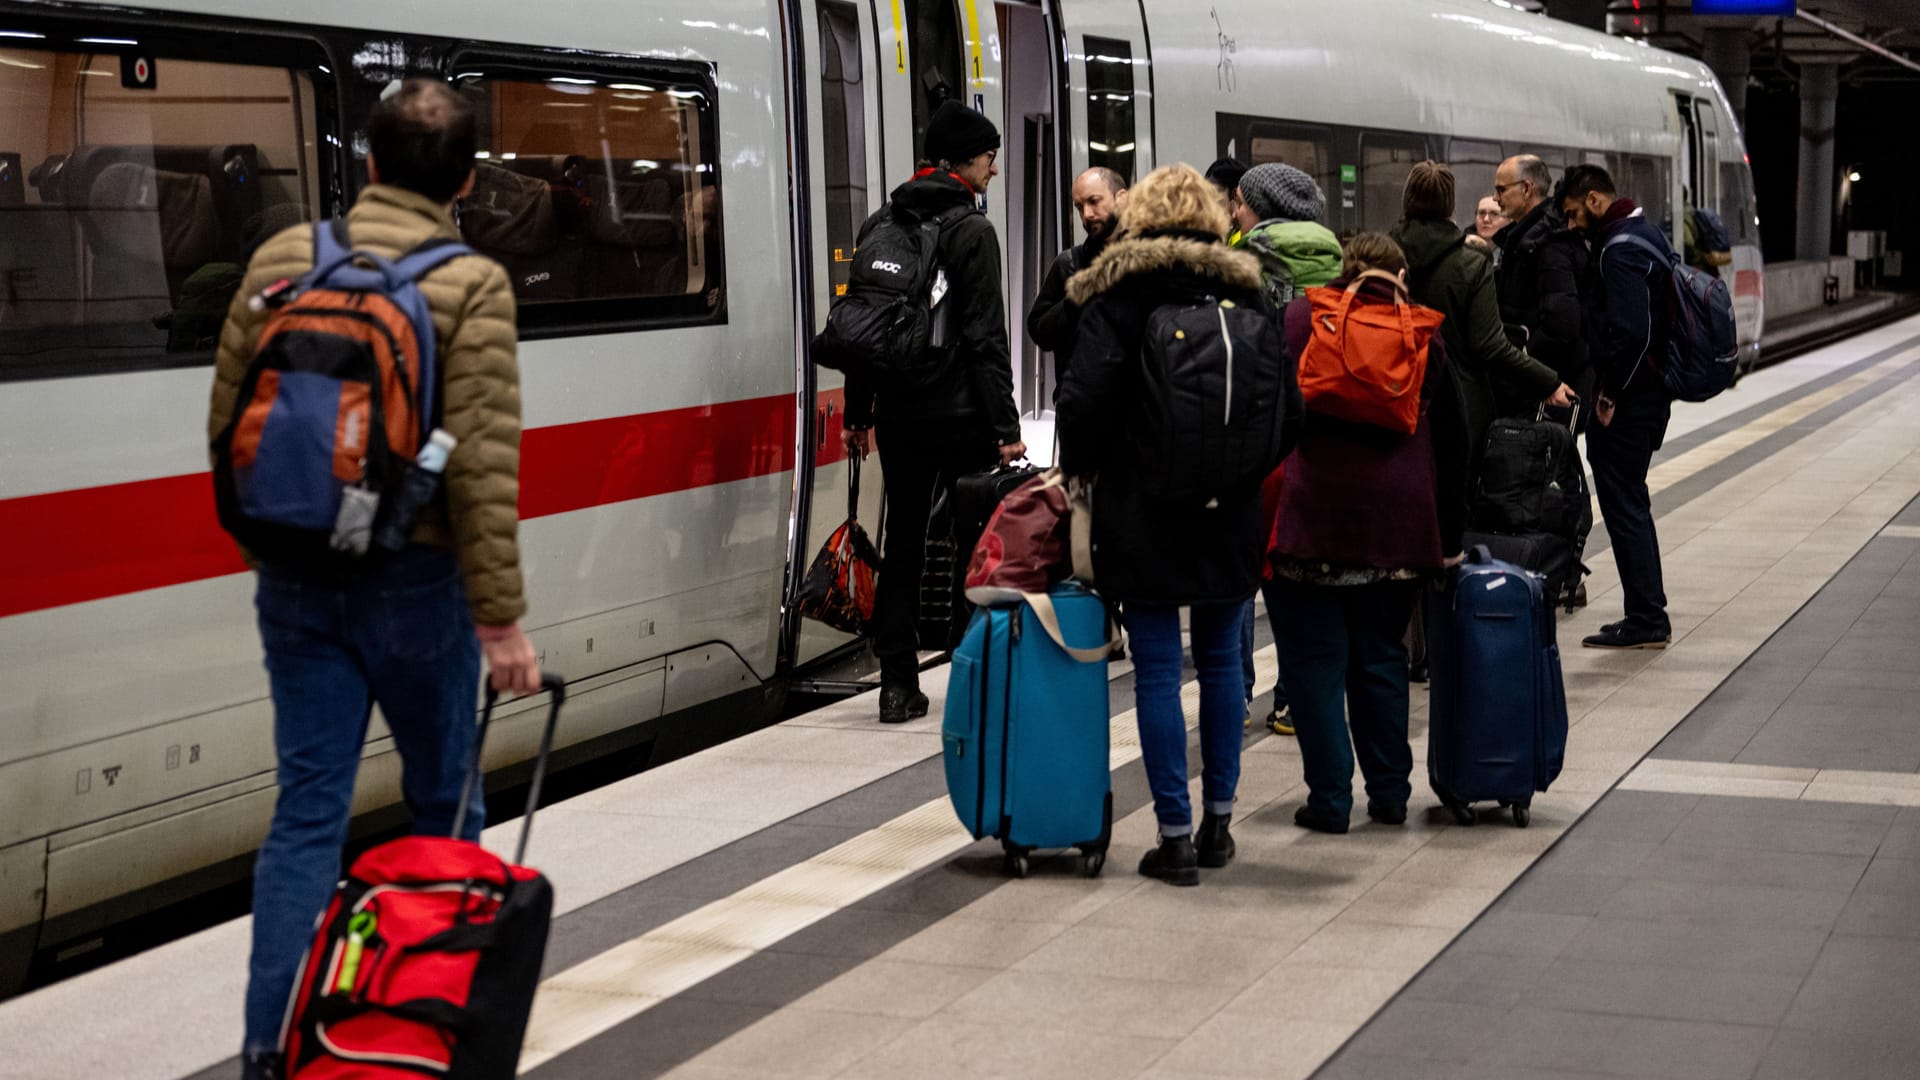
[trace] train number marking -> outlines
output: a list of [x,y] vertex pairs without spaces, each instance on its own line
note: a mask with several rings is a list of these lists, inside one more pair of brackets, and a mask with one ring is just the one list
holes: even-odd
[[108,786],[114,786],[122,769],[121,765],[117,765],[102,768],[101,772],[103,777],[106,779]]

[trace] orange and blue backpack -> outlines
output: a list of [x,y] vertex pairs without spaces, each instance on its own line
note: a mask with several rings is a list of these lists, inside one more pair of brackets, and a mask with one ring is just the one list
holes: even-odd
[[356,561],[370,553],[368,539],[405,500],[396,497],[439,415],[439,375],[430,305],[417,286],[424,274],[472,250],[454,239],[432,239],[393,261],[351,247],[344,220],[314,226],[314,267],[296,281],[276,283],[250,302],[271,310],[239,389],[232,418],[212,442],[216,504],[222,526],[257,558],[308,565]]

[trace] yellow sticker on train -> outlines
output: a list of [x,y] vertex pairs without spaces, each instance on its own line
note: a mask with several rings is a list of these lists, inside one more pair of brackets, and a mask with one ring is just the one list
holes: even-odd
[[970,53],[971,81],[973,86],[981,86],[985,84],[984,62],[982,52],[982,40],[975,0],[964,0],[969,34],[968,39]]
[[896,58],[897,72],[905,74],[907,70],[906,46],[903,27],[901,0],[892,0],[891,7],[896,50]]

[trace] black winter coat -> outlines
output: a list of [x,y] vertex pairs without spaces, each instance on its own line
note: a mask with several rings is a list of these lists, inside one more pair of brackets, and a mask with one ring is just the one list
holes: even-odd
[[[883,389],[857,379],[848,379],[846,423],[851,428],[917,424],[925,421],[973,418],[994,443],[1013,442],[1022,436],[1015,400],[1004,304],[1000,284],[1003,256],[990,220],[978,213],[966,215],[943,230],[936,251],[936,265],[945,271],[949,290],[942,303],[953,306],[949,357],[940,376],[913,390]],[[951,173],[927,171],[896,188],[882,214],[896,207],[923,219],[976,202],[972,189]],[[861,230],[862,238],[877,216]]]
[[1656,365],[1665,359],[1671,266],[1633,243],[1606,244],[1609,240],[1624,235],[1638,236],[1663,252],[1671,252],[1670,240],[1628,199],[1617,200],[1593,239],[1593,257],[1598,286],[1588,292],[1585,315],[1591,357],[1601,388],[1617,400],[1627,396],[1667,394]]
[[[1136,448],[1127,425],[1143,385],[1141,352],[1148,318],[1161,305],[1198,303],[1209,296],[1264,310],[1258,260],[1202,233],[1149,234],[1115,240],[1092,266],[1071,279],[1068,296],[1082,307],[1077,346],[1061,390],[1057,413],[1062,466],[1070,475],[1098,477],[1093,492],[1093,537],[1096,586],[1105,596],[1126,603],[1169,605],[1242,603],[1259,588],[1267,529],[1257,484],[1211,505],[1156,499],[1139,490]],[[1296,385],[1288,397],[1286,432],[1299,429],[1300,401]]]
[[[1525,347],[1529,354],[1555,370],[1562,382],[1577,388],[1585,383],[1590,365],[1582,315],[1582,296],[1589,270],[1589,257],[1583,238],[1570,230],[1548,201],[1542,203],[1495,237],[1504,255],[1495,273],[1501,319],[1508,327],[1524,327],[1527,333]],[[1537,400],[1528,400],[1512,386],[1495,387],[1502,413],[1530,410]]]
[[1106,239],[1090,239],[1059,253],[1051,265],[1028,315],[1026,324],[1029,336],[1038,347],[1055,355],[1056,386],[1064,381],[1076,344],[1081,309],[1067,297],[1067,282],[1076,273],[1088,267],[1106,247]]

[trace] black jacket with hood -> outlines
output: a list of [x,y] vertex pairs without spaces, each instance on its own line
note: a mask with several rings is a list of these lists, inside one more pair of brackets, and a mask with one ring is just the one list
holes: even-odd
[[[1245,602],[1259,587],[1266,530],[1258,485],[1210,505],[1157,499],[1140,490],[1137,471],[1138,452],[1128,425],[1133,403],[1143,390],[1141,353],[1148,317],[1161,305],[1198,303],[1209,297],[1265,310],[1258,260],[1205,232],[1145,229],[1117,237],[1094,263],[1069,281],[1068,297],[1082,308],[1076,350],[1061,389],[1058,412],[1062,467],[1071,475],[1098,477],[1093,493],[1093,536],[1096,585],[1105,596],[1122,602],[1173,605]],[[1287,398],[1285,432],[1299,431],[1300,399],[1296,385]]]
[[1629,396],[1667,394],[1657,365],[1666,358],[1671,263],[1634,243],[1608,243],[1618,237],[1636,236],[1661,253],[1671,253],[1671,242],[1630,200],[1618,199],[1595,231],[1592,256],[1599,285],[1588,292],[1585,315],[1592,362],[1601,388],[1616,401]]
[[1088,239],[1059,253],[1049,268],[1028,315],[1026,324],[1029,336],[1038,347],[1053,354],[1055,359],[1056,386],[1063,381],[1071,360],[1077,337],[1081,309],[1067,297],[1067,282],[1076,273],[1089,267],[1107,245],[1110,236]]
[[[877,387],[861,379],[848,379],[846,424],[851,429],[921,424],[930,421],[974,420],[984,438],[999,445],[1021,439],[1018,409],[1015,403],[1004,306],[1000,285],[1002,253],[991,223],[983,214],[970,213],[944,227],[936,251],[936,265],[946,273],[948,289],[942,304],[952,305],[950,355],[941,374],[924,385],[910,390]],[[899,208],[922,220],[975,204],[975,193],[953,173],[925,170],[896,188],[882,214]],[[878,215],[862,228],[862,239]]]
[[[1582,315],[1583,283],[1589,272],[1588,253],[1583,238],[1570,230],[1548,200],[1540,204],[1495,237],[1504,255],[1495,273],[1501,319],[1510,327],[1525,327],[1527,353],[1556,370],[1562,382],[1577,388],[1585,383],[1590,365]],[[1499,395],[1501,410],[1509,413],[1533,403],[1520,400],[1512,387]]]

